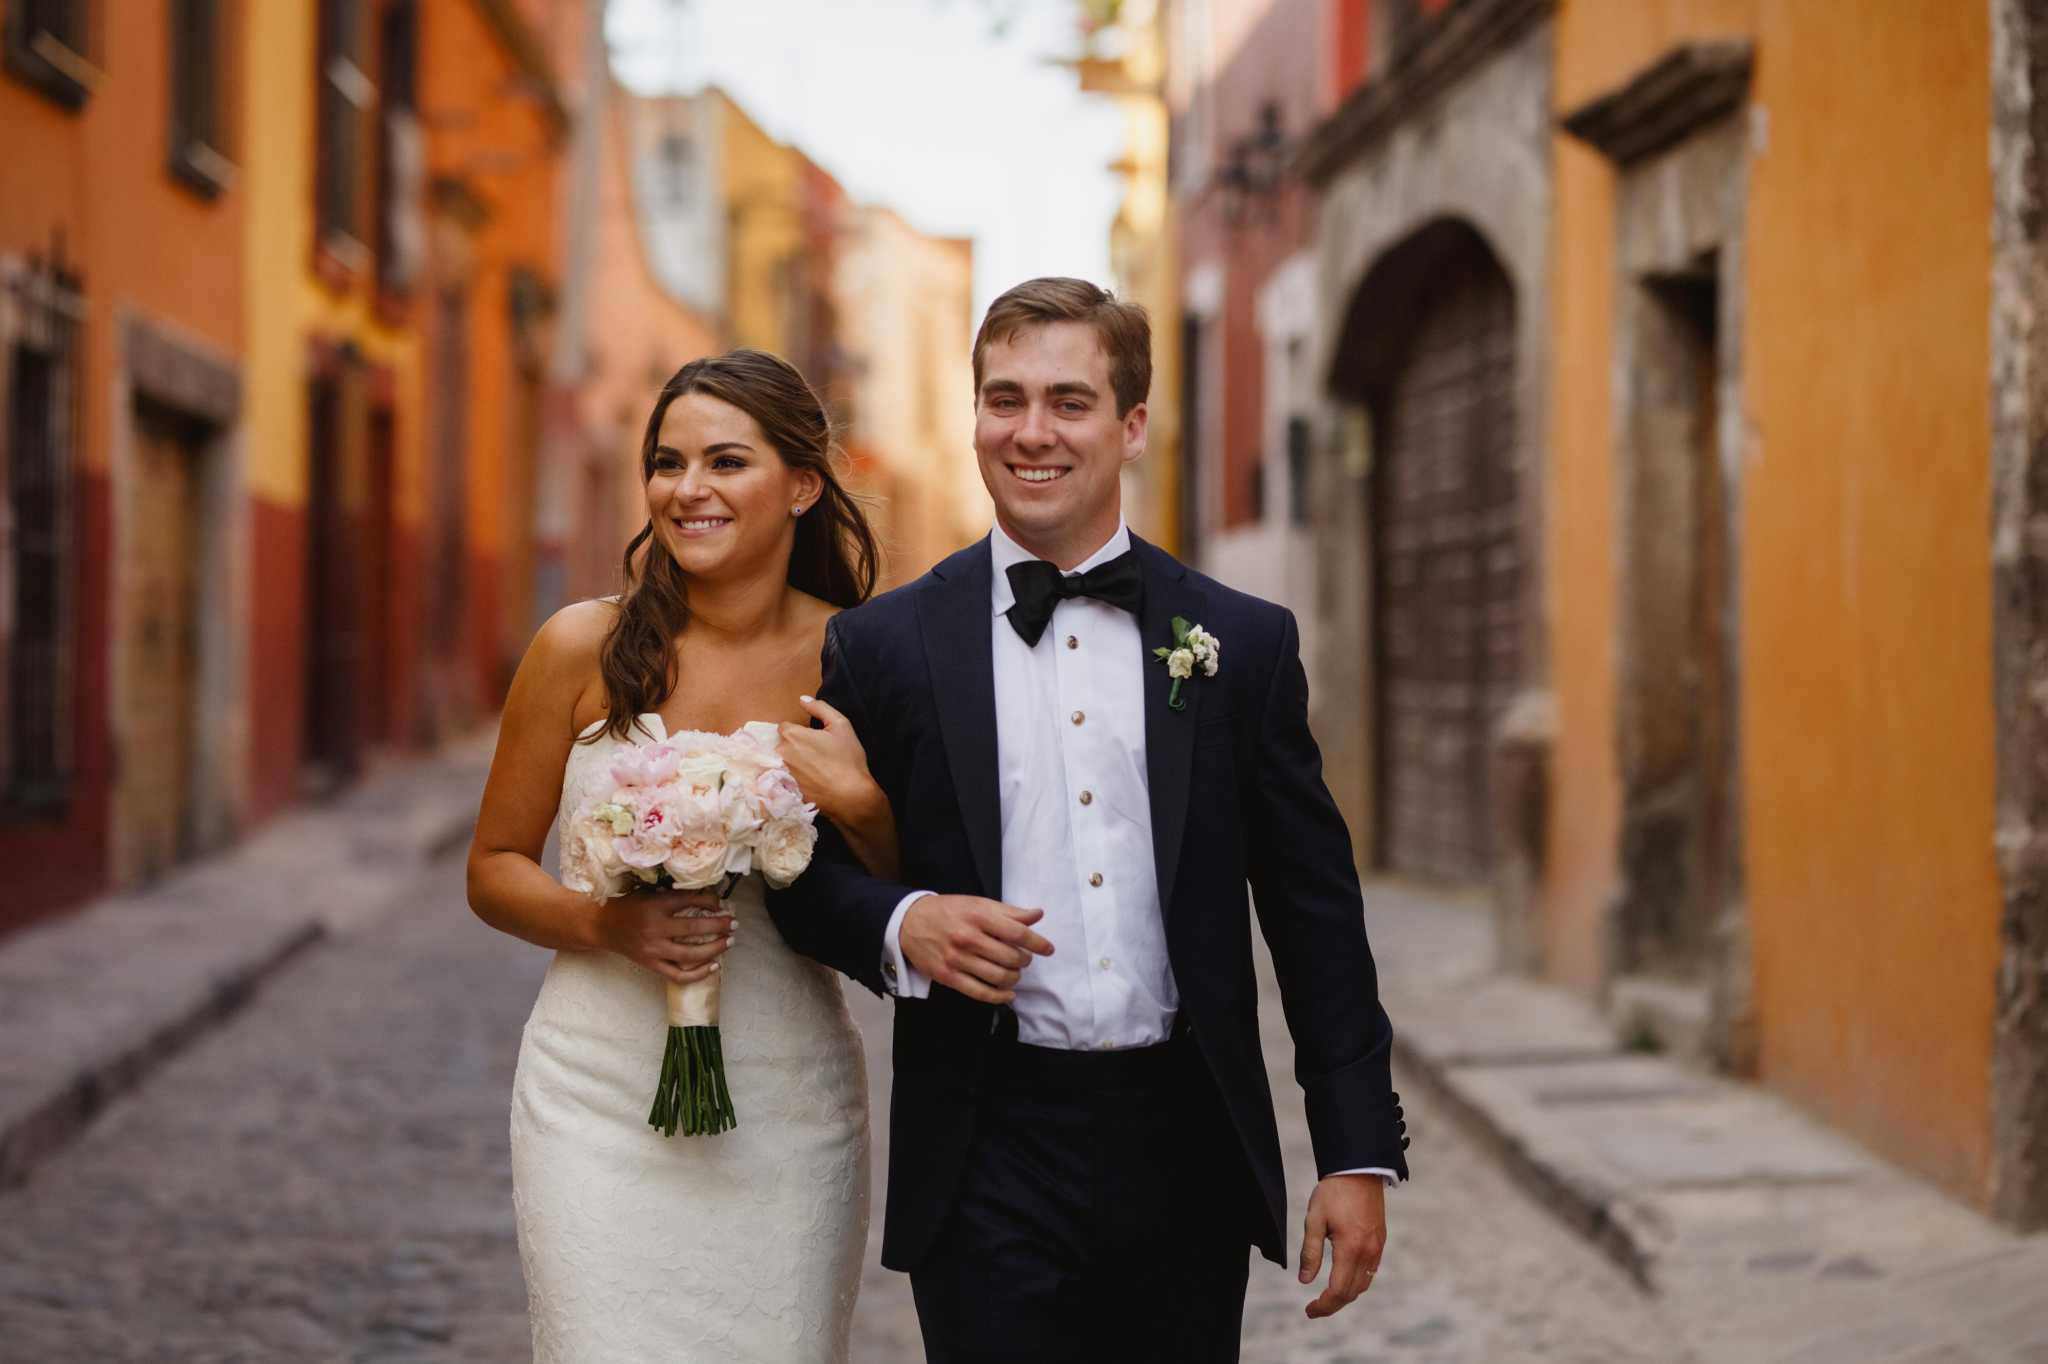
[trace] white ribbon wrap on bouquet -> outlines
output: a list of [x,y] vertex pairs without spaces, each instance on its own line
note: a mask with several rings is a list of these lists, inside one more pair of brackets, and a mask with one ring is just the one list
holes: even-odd
[[719,1022],[721,973],[713,972],[705,979],[681,985],[671,982],[666,985],[667,1014],[670,1027],[694,1027],[717,1026]]
[[[687,984],[679,985],[672,982],[666,984],[666,1001],[668,1022],[671,1027],[715,1027],[719,1024],[722,971],[713,971],[706,978]],[[708,917],[732,914],[730,904],[722,898],[716,911],[688,911],[682,917]]]

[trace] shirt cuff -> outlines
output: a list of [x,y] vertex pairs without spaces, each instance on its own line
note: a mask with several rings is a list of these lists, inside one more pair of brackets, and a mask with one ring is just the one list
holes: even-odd
[[929,998],[931,980],[909,965],[903,957],[900,942],[901,924],[909,908],[919,900],[936,893],[925,891],[914,891],[902,899],[895,908],[885,930],[881,968],[882,977],[890,993],[900,998],[917,999]]
[[1381,1176],[1388,1187],[1397,1186],[1401,1181],[1395,1170],[1379,1167],[1365,1167],[1331,1172],[1331,1178],[1338,1175],[1371,1174]]

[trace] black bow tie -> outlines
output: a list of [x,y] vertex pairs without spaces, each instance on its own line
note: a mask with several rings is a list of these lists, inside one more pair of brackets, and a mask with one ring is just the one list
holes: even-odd
[[1135,553],[1129,551],[1087,572],[1071,576],[1063,574],[1052,562],[1032,560],[1011,565],[1006,571],[1016,601],[1006,614],[1020,637],[1031,647],[1041,638],[1060,600],[1086,596],[1139,615],[1143,601],[1143,574]]

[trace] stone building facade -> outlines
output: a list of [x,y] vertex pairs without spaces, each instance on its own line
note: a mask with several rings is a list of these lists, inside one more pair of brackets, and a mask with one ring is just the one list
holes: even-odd
[[1323,707],[1354,706],[1357,723],[1321,725],[1332,784],[1353,817],[1365,869],[1485,890],[1496,906],[1506,966],[1560,981],[1605,1006],[1620,1033],[1770,1086],[1883,1153],[2019,1226],[2048,1220],[2048,966],[2042,840],[2039,414],[2043,40],[2030,6],[1908,0],[1858,19],[1790,1],[1464,0],[1447,6],[1374,5],[1372,71],[1298,151],[1295,165],[1318,189],[1316,537]]

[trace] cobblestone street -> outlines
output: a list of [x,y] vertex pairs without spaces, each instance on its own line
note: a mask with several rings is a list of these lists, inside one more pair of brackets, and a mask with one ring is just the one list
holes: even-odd
[[[434,863],[400,910],[318,946],[273,980],[247,1010],[165,1068],[0,1203],[0,1355],[35,1361],[512,1360],[526,1358],[524,1302],[510,1215],[505,1110],[518,1035],[545,956],[482,928],[461,905],[459,859]],[[1255,1261],[1243,1356],[1256,1364],[1397,1364],[1401,1361],[1670,1361],[1680,1354],[1655,1312],[1628,1280],[1509,1184],[1415,1087],[1403,1085],[1418,1179],[1390,1196],[1393,1231],[1385,1269],[1370,1295],[1329,1323],[1303,1319],[1308,1293],[1285,1272]],[[854,1353],[860,1364],[921,1359],[906,1280],[875,1267],[872,1253]],[[1268,1046],[1299,1213],[1309,1154],[1277,1007],[1270,1009]],[[886,1007],[855,990],[855,1011],[869,1038],[878,1118],[886,1095]]]

